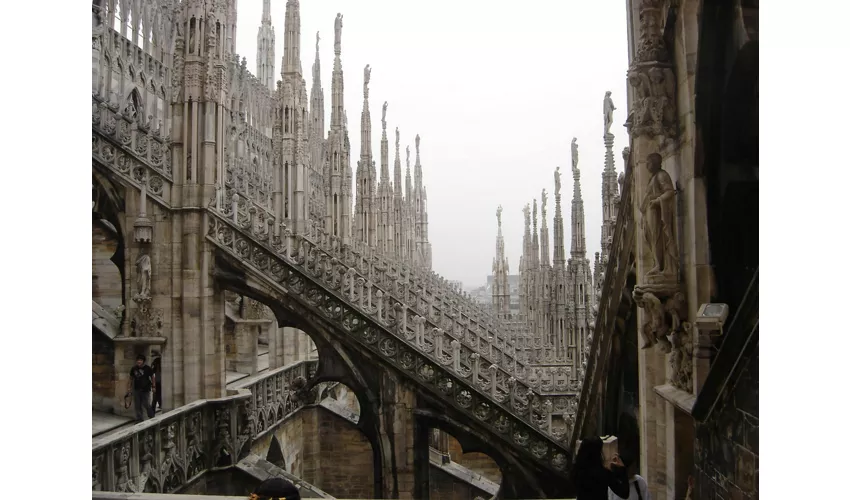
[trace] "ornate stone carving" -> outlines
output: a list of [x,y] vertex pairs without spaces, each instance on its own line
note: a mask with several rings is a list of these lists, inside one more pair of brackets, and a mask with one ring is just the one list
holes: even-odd
[[136,260],[136,264],[138,287],[138,292],[134,297],[134,301],[139,302],[150,299],[150,288],[152,269],[150,256],[146,253],[141,253]]
[[671,61],[662,36],[663,2],[659,0],[642,0],[639,8],[640,22],[639,40],[636,57],[628,73],[628,82],[636,89],[636,95],[626,123],[629,133],[636,136],[658,137],[665,141],[677,137],[676,96],[676,82]]
[[644,237],[653,260],[653,267],[645,273],[644,280],[648,283],[677,283],[679,273],[678,252],[675,235],[675,213],[676,191],[672,180],[667,172],[663,170],[661,165],[662,159],[658,153],[652,153],[647,158],[647,168],[651,175],[644,197],[639,208],[641,213],[641,227]]

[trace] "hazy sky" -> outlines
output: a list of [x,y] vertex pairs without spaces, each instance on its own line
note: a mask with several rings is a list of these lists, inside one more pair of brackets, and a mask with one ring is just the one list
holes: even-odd
[[[424,183],[428,190],[429,230],[435,271],[468,287],[485,283],[495,254],[497,205],[503,205],[503,229],[511,272],[518,272],[523,230],[522,207],[548,189],[548,228],[553,235],[555,166],[561,166],[565,246],[569,253],[572,180],[570,169],[570,143],[573,136],[578,138],[582,191],[585,207],[588,260],[600,249],[601,175],[604,159],[602,103],[605,91],[610,89],[617,108],[612,128],[616,169],[622,171],[622,148],[628,144],[624,127],[627,65],[626,14],[624,0],[528,0],[522,4],[489,0],[431,0],[424,2],[401,0],[301,0],[301,66],[310,92],[316,32],[320,31],[321,82],[325,93],[325,123],[330,124],[330,110],[334,20],[337,12],[343,13],[342,54],[353,171],[360,153],[360,121],[364,65],[371,64],[370,101],[376,170],[380,176],[381,105],[389,102],[387,114],[391,180],[394,157],[394,128],[400,128],[402,169],[405,145],[411,145],[411,164],[415,157],[414,136],[420,134]],[[248,69],[256,75],[256,38],[262,15],[262,0],[238,0],[237,52],[247,59]],[[279,76],[283,52],[285,0],[272,0],[272,21],[276,32],[275,73]]]

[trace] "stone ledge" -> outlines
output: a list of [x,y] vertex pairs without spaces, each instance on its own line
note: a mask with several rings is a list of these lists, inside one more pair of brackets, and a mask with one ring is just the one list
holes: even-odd
[[679,389],[669,384],[653,387],[654,392],[663,399],[672,404],[689,415],[691,415],[694,404],[696,401],[696,396],[688,392]]
[[168,342],[166,337],[114,337],[113,342],[121,344],[132,344],[155,345],[164,345]]

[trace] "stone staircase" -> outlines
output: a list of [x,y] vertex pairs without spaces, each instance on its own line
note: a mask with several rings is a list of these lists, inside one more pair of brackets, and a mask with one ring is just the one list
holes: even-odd
[[[530,367],[516,357],[513,343],[496,320],[482,311],[480,306],[447,285],[447,281],[433,273],[419,273],[365,249],[343,245],[341,241],[312,226],[305,234],[293,234],[285,222],[278,222],[265,203],[257,203],[243,192],[241,196],[231,181],[210,201],[206,211],[206,239],[254,280],[295,300],[337,327],[334,333],[348,337],[386,364],[402,372],[419,387],[487,429],[494,438],[507,443],[533,462],[558,474],[565,475],[570,461],[569,441],[576,404],[576,386],[570,386],[565,372],[557,367]],[[173,183],[169,142],[157,133],[146,129],[117,113],[117,109],[93,95],[93,161],[129,189],[144,190],[148,199],[172,211],[171,192]],[[228,172],[228,180],[237,177]]]

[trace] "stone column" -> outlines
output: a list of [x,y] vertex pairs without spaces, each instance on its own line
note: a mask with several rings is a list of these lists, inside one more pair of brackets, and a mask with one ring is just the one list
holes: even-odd
[[428,464],[428,436],[427,429],[417,428],[413,412],[416,405],[416,391],[387,371],[381,376],[381,404],[377,411],[381,439],[384,444],[382,462],[384,486],[382,498],[397,498],[401,499],[428,498],[417,495],[415,472],[416,453],[417,445],[420,449],[420,462],[423,458]]

